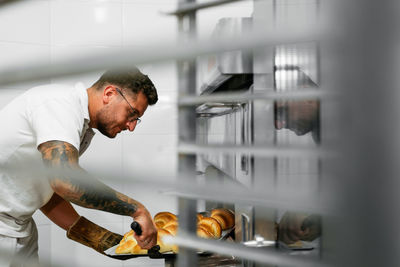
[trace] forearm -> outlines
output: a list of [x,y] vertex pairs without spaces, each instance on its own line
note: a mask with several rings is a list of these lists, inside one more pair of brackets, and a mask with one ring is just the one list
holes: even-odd
[[142,206],[142,204],[114,190],[96,179],[92,178],[82,171],[80,177],[83,177],[82,181],[78,179],[71,179],[70,177],[59,177],[55,178],[55,185],[54,187],[57,193],[61,194],[66,200],[83,207],[105,211],[121,215],[133,216]]
[[51,141],[40,145],[38,149],[42,154],[43,159],[46,165],[56,170],[50,178],[50,183],[54,191],[60,196],[66,200],[83,207],[101,210],[121,215],[134,216],[136,212],[140,212],[143,208],[142,204],[116,191],[94,178],[88,175],[83,169],[79,167],[78,160],[78,152],[75,147],[65,142],[57,141]]

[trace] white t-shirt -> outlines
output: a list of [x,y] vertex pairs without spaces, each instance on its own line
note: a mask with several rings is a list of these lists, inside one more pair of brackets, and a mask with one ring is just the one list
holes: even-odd
[[0,136],[0,234],[13,237],[25,237],[31,234],[32,222],[32,214],[48,202],[53,193],[47,177],[43,173],[43,164],[41,154],[37,148],[40,144],[53,140],[68,142],[76,148],[81,155],[89,144],[94,132],[88,125],[89,120],[87,92],[83,84],[79,83],[74,86],[54,85],[39,86],[31,89],[16,98],[2,109],[0,111],[0,120],[2,124]]

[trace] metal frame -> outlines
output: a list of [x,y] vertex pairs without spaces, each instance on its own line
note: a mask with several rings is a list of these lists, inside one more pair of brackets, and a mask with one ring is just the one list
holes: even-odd
[[[178,93],[181,95],[191,95],[195,94],[196,82],[196,63],[194,59],[183,61],[178,61]],[[187,106],[178,108],[178,126],[181,131],[179,131],[179,144],[183,141],[196,141],[196,113],[194,107]],[[186,198],[178,198],[178,211],[180,215],[179,220],[179,232],[196,233],[196,225],[197,201]],[[179,154],[178,169],[178,181],[190,180],[195,184],[196,174],[196,154]],[[184,16],[179,16],[178,21],[179,31],[182,37],[181,42],[187,42],[194,38],[196,31],[196,13],[189,13]],[[177,263],[178,267],[193,266],[197,266],[197,254],[196,250],[186,247],[181,247]],[[194,0],[179,0],[179,6],[194,2]]]

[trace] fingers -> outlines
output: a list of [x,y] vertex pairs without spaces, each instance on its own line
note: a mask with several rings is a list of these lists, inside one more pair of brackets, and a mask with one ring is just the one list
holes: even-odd
[[304,234],[304,232],[297,226],[299,225],[294,225],[287,222],[282,222],[279,226],[279,237],[278,235],[279,240],[287,244],[291,244],[296,242],[300,240]]
[[287,244],[291,244],[296,242],[300,240],[302,234],[297,231],[290,230],[286,230],[284,231],[280,231],[279,236],[279,240]]
[[157,243],[157,230],[155,225],[149,212],[144,208],[143,209],[143,210],[134,217],[134,220],[140,225],[142,230],[142,234],[138,237],[135,232],[135,238],[137,241],[139,246],[143,249],[149,249],[156,245]]
[[145,236],[142,234],[140,237],[138,236],[135,237],[139,245],[142,249],[149,249],[156,245],[157,241],[156,234],[154,236],[153,234]]
[[146,224],[145,222],[141,222],[140,224],[142,228],[142,233],[139,237],[136,233],[134,235],[139,245],[142,249],[149,249],[156,245],[157,241],[157,231],[153,224]]

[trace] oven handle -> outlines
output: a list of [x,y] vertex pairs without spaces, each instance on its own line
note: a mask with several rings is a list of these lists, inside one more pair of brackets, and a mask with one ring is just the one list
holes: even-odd
[[[242,103],[207,103],[198,107],[196,110],[197,115],[201,117],[211,117],[220,116],[232,113],[242,108]],[[218,112],[211,112],[212,109],[217,109],[222,109],[222,111]]]
[[242,241],[244,242],[250,240],[250,219],[248,215],[243,213],[241,214],[242,228]]

